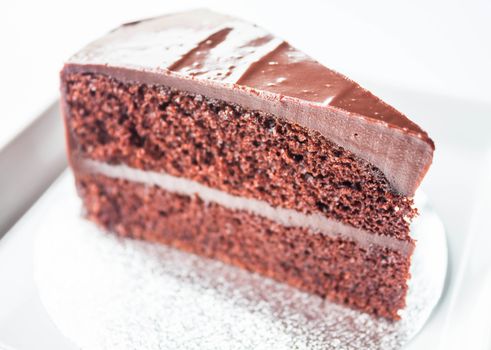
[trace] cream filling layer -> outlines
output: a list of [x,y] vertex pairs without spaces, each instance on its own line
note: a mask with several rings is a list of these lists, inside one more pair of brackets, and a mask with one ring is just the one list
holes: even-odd
[[215,203],[231,210],[245,211],[251,214],[260,216],[280,224],[286,227],[294,227],[305,228],[314,233],[320,233],[335,237],[339,237],[351,240],[366,248],[375,245],[386,247],[407,254],[413,250],[410,243],[392,237],[374,234],[362,229],[357,228],[326,217],[317,213],[306,214],[292,209],[271,206],[267,202],[255,199],[237,196],[218,190],[188,179],[174,176],[161,172],[146,171],[122,165],[113,165],[88,159],[77,160],[77,168],[81,171],[103,175],[112,178],[121,179],[144,184],[157,186],[169,192],[189,196],[197,196],[207,203]]

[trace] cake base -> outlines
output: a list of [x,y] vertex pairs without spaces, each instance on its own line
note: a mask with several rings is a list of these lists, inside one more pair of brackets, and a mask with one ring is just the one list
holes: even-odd
[[398,320],[398,311],[404,307],[412,251],[401,251],[380,245],[354,241],[335,232],[313,231],[305,227],[287,227],[269,219],[244,210],[233,210],[213,202],[207,202],[197,195],[183,195],[167,191],[158,186],[109,177],[101,174],[77,172],[76,176],[77,188],[86,209],[86,216],[101,227],[120,236],[161,243],[209,258],[216,259],[272,278],[276,280],[371,314]]
[[348,349],[396,349],[408,342],[424,324],[441,295],[446,269],[446,242],[442,224],[432,209],[420,202],[421,215],[412,227],[412,234],[418,242],[411,267],[412,278],[407,298],[407,306],[401,313],[402,321],[392,322],[364,314],[235,267],[163,246],[125,239],[103,233],[95,225],[80,217],[80,203],[73,191],[72,179],[67,176],[54,187],[58,193],[52,205],[53,209],[40,224],[40,230],[35,246],[35,276],[42,300],[53,320],[65,335],[83,349],[102,349],[107,347],[148,349],[163,348],[189,349],[236,348],[288,348],[333,349],[341,347]]

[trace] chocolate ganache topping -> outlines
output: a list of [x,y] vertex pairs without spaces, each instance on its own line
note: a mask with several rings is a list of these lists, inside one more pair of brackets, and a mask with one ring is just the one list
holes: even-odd
[[434,145],[427,133],[401,113],[341,74],[327,68],[281,39],[253,24],[231,17],[204,10],[195,10],[126,24],[87,46],[72,57],[63,69],[62,75],[74,72],[90,72],[107,74],[123,81],[165,85],[238,104],[251,109],[263,110],[317,132],[360,157],[374,164],[387,178],[396,192],[409,196],[413,195],[432,162]]

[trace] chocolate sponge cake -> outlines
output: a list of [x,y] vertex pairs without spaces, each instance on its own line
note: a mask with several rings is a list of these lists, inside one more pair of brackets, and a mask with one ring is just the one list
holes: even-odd
[[87,217],[106,229],[121,236],[161,243],[241,267],[377,316],[398,320],[398,310],[404,307],[411,256],[415,243],[410,236],[410,222],[418,214],[411,198],[432,162],[434,144],[425,132],[402,114],[344,76],[327,68],[285,42],[253,24],[205,10],[197,10],[126,24],[87,46],[68,60],[61,73],[61,91],[70,162]]

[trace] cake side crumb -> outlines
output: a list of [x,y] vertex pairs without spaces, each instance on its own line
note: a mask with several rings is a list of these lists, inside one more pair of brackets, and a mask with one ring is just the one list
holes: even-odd
[[349,152],[331,143],[320,135],[271,115],[255,111],[248,111],[238,106],[160,86],[122,83],[102,75],[74,73],[66,77],[66,94],[68,109],[67,124],[72,142],[72,154],[114,164],[123,164],[143,170],[164,171],[174,176],[181,176],[236,195],[263,200],[271,204],[308,213],[317,212],[325,216],[374,233],[386,235],[410,242],[409,225],[416,212],[411,199],[394,193],[387,181],[377,169]]
[[399,319],[397,311],[404,307],[409,273],[410,258],[390,249],[376,246],[365,249],[348,240],[330,237],[321,233],[313,234],[306,229],[285,227],[267,219],[241,211],[233,211],[212,203],[207,204],[197,197],[183,196],[167,192],[155,186],[148,186],[98,175],[80,175],[76,177],[78,190],[84,202],[87,217],[104,228],[122,236],[166,244],[183,250],[223,261],[264,275],[306,291],[375,315],[393,319]]

